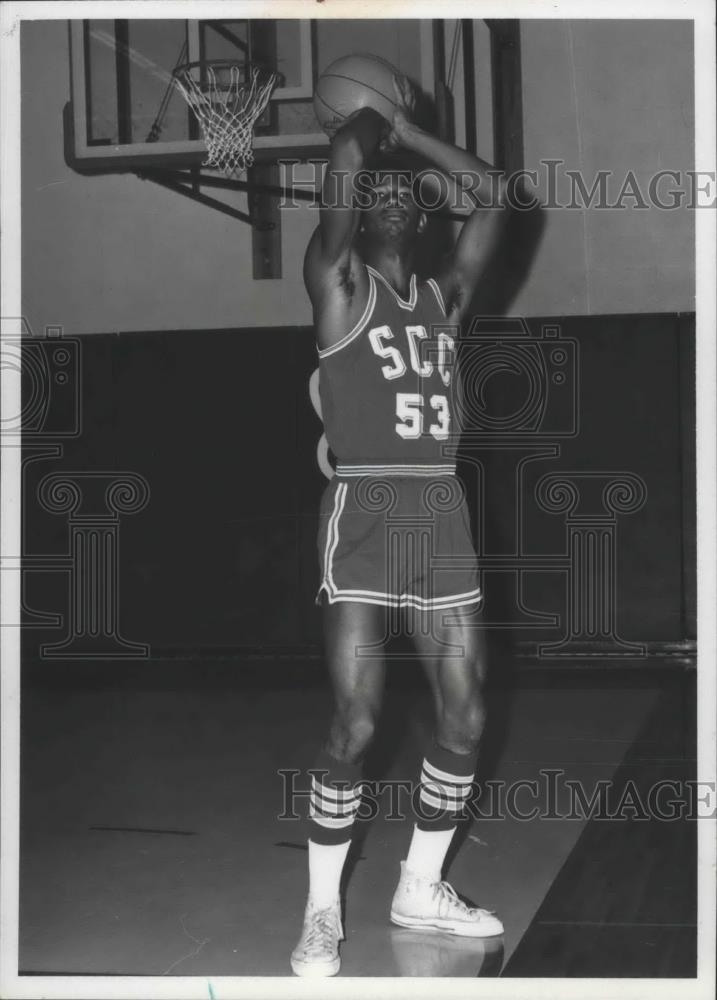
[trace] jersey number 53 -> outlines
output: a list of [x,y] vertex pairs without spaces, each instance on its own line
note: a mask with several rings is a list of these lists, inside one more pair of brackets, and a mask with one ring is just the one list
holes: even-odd
[[[426,340],[428,335],[424,325],[406,325],[405,329],[411,369],[421,378],[428,378],[437,372],[445,386],[450,385],[452,360],[455,345],[454,338],[443,332],[437,334],[437,357],[435,362],[420,357],[420,342]],[[420,438],[424,431],[424,418],[425,402],[423,394],[399,392],[396,396],[396,433],[405,440]],[[394,339],[394,333],[387,324],[372,329],[369,333],[369,341],[375,354],[390,363],[382,366],[381,371],[386,380],[398,379],[406,373],[407,366],[403,356],[396,346],[388,345],[385,341]],[[428,398],[428,405],[433,412],[427,430],[436,440],[447,440],[450,429],[450,416],[447,398],[443,395],[433,394]]]
[[[420,437],[423,432],[424,418],[424,397],[417,393],[396,393],[396,415],[399,420],[395,428],[396,432],[404,439],[411,439]],[[446,396],[434,394],[429,397],[429,404],[435,415],[435,422],[431,422],[427,431],[437,440],[446,440],[449,434],[450,426],[450,415]]]

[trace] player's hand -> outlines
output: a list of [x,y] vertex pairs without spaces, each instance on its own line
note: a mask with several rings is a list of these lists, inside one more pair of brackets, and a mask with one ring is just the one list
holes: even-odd
[[328,122],[324,123],[323,128],[332,143],[339,131],[364,112],[365,108],[358,108],[344,118],[338,119],[333,122]]
[[380,143],[381,151],[390,152],[397,149],[403,145],[409,129],[413,122],[416,102],[416,92],[409,79],[402,75],[394,75],[393,84],[396,97],[396,106],[391,123]]

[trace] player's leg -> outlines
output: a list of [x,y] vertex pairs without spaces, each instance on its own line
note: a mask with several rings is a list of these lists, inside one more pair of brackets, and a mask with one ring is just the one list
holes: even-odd
[[315,775],[312,782],[309,846],[310,896],[320,905],[331,905],[338,901],[340,876],[351,839],[354,819],[359,803],[358,786],[363,758],[371,742],[382,703],[385,675],[382,641],[385,635],[385,609],[376,605],[342,602],[333,605],[327,604],[324,610],[324,645],[334,702],[334,710],[327,739],[314,764]]
[[342,602],[324,605],[324,628],[325,650],[334,699],[334,711],[327,739],[314,762],[310,803],[309,836],[309,894],[302,936],[292,955],[292,968],[297,975],[325,976],[335,974],[339,968],[338,943],[342,936],[339,895],[340,879],[350,844],[355,817],[359,804],[359,784],[363,758],[371,742],[382,703],[385,675],[382,643],[385,636],[385,609],[375,605]]
[[482,735],[485,719],[483,688],[487,669],[485,637],[475,605],[422,613],[421,627],[411,631],[411,638],[432,690],[435,712],[435,742],[456,754],[475,755]]
[[385,675],[385,663],[383,645],[386,634],[387,609],[378,605],[343,602],[324,606],[324,644],[328,670],[334,699],[334,712],[325,749],[328,754],[347,765],[360,764],[372,740],[383,699]]
[[485,714],[482,691],[482,684],[485,671],[485,651],[482,630],[477,627],[475,611],[458,608],[450,611],[424,612],[412,634],[413,642],[429,680],[434,700],[435,726],[431,741],[425,749],[421,777],[422,786],[413,838],[406,867],[439,882],[443,864],[465,799],[469,793],[474,774],[477,749],[482,732]]
[[421,788],[412,840],[392,906],[391,919],[402,926],[431,927],[467,936],[491,936],[504,932],[499,920],[487,911],[466,907],[440,877],[450,843],[470,792],[475,772],[477,751],[485,719],[485,711],[482,688],[485,675],[485,641],[473,610],[457,608],[449,611],[424,612],[423,622],[410,633],[430,682],[434,699],[436,723],[432,739],[426,748],[421,773]]

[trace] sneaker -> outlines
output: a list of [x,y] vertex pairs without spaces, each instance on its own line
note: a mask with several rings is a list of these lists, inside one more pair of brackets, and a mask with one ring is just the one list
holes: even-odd
[[339,941],[344,938],[341,920],[339,902],[324,908],[318,908],[309,900],[306,907],[302,935],[291,956],[291,967],[295,975],[305,977],[326,977],[336,975],[340,967],[340,960],[338,951]]
[[433,882],[415,874],[406,868],[405,862],[401,862],[401,877],[392,902],[390,920],[399,926],[413,928],[430,928],[461,936],[474,937],[492,937],[504,934],[504,927],[493,911],[471,907],[462,901],[452,887],[447,882]]

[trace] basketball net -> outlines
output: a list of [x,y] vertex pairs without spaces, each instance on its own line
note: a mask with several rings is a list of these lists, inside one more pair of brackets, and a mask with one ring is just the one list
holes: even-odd
[[235,64],[228,67],[229,76],[220,83],[212,66],[205,66],[206,79],[199,83],[191,66],[184,67],[175,73],[175,82],[197,118],[207,150],[207,158],[203,165],[218,168],[228,177],[253,165],[253,126],[265,109],[277,80],[276,74],[254,66],[249,68],[249,80],[244,78],[244,66]]

